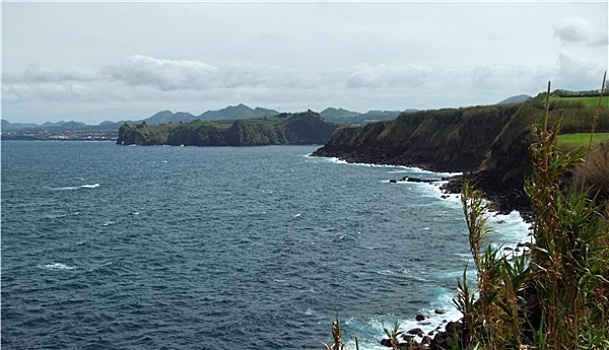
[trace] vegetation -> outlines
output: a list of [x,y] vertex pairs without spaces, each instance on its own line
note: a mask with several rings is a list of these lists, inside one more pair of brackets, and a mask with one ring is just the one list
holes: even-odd
[[[477,288],[472,287],[467,278],[467,266],[458,287],[458,294],[454,301],[463,316],[464,331],[449,335],[448,349],[474,350],[525,349],[553,350],[564,349],[609,349],[609,333],[606,328],[609,323],[609,141],[593,143],[595,136],[594,130],[600,121],[601,111],[600,105],[592,119],[592,133],[577,142],[583,147],[577,152],[564,152],[559,149],[558,138],[560,132],[559,123],[552,120],[552,101],[549,91],[545,96],[545,114],[534,125],[534,141],[530,145],[532,173],[524,185],[534,218],[533,240],[528,245],[528,254],[506,255],[503,249],[490,244],[486,224],[488,209],[479,190],[474,189],[466,180],[462,190],[462,203],[477,275]],[[390,340],[396,339],[397,329],[392,331],[384,330]],[[403,349],[410,349],[412,344],[407,344]]]
[[[598,100],[598,96],[590,96],[572,97],[568,97],[556,95],[551,98],[550,102],[558,102],[563,103],[561,102],[588,107],[596,107]],[[603,102],[603,107],[609,107],[609,100],[605,99]]]
[[[459,293],[456,304],[464,315],[468,336],[460,348],[503,349],[607,349],[609,345],[607,326],[609,322],[609,219],[606,208],[606,197],[599,201],[599,194],[609,189],[607,177],[609,170],[609,144],[603,144],[584,159],[581,153],[575,155],[559,151],[557,147],[558,123],[548,129],[550,102],[547,98],[545,120],[536,124],[537,142],[532,145],[533,175],[525,186],[535,218],[533,234],[534,241],[530,244],[530,256],[508,257],[490,245],[483,247],[482,242],[487,232],[485,226],[485,209],[479,192],[470,190],[468,184],[464,186],[462,196],[472,251],[478,274],[479,302],[473,303],[473,294],[467,285],[466,279],[459,283]],[[567,188],[561,185],[565,174],[575,169],[581,177]],[[588,166],[592,161],[596,166]]]
[[560,149],[564,149],[573,150],[579,148],[584,148],[588,146],[591,137],[592,137],[594,145],[598,145],[603,141],[609,140],[609,133],[597,133],[593,134],[589,133],[576,133],[572,134],[565,134],[557,136],[558,146]]
[[316,144],[325,143],[338,125],[324,121],[317,113],[308,111],[303,113],[289,114],[284,113],[274,116],[269,116],[255,119],[239,120],[196,121],[185,123],[173,123],[157,125],[150,125],[143,122],[136,125],[123,125],[119,130],[118,144],[193,146],[247,146],[281,144]]

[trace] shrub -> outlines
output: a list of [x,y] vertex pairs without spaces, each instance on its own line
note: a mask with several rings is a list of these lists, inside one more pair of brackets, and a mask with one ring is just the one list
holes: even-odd
[[[456,303],[468,327],[468,341],[461,348],[508,349],[521,349],[530,346],[536,349],[609,349],[609,335],[606,328],[609,320],[609,223],[597,201],[599,190],[607,189],[606,182],[609,178],[608,146],[604,145],[588,155],[585,164],[580,156],[558,151],[556,139],[559,129],[557,124],[548,128],[549,102],[546,98],[546,117],[534,127],[538,140],[531,148],[533,163],[533,175],[526,183],[525,187],[535,219],[533,234],[534,242],[530,244],[531,254],[528,264],[521,258],[510,261],[504,256],[500,256],[490,245],[483,249],[481,242],[486,231],[483,205],[478,192],[470,189],[468,184],[464,185],[462,196],[472,251],[478,272],[479,302],[473,302],[473,294],[465,280],[459,283],[459,292]],[[575,166],[579,169],[577,186],[564,187],[560,184],[564,174]],[[530,315],[532,304],[538,304],[539,315]],[[529,298],[531,291],[525,292],[528,286],[532,286],[533,299]],[[540,322],[533,322],[536,317]]]

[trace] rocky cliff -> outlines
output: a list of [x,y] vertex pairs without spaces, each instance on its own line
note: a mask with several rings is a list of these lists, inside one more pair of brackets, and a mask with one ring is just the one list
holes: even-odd
[[[354,127],[342,127],[336,130],[329,142],[314,153],[314,155],[336,157],[352,162],[414,166],[436,171],[463,172],[481,188],[487,197],[496,201],[500,210],[522,209],[528,205],[523,190],[524,181],[531,172],[529,146],[534,140],[532,133],[534,123],[542,118],[545,112],[544,105],[545,96],[541,95],[529,101],[519,104],[484,106],[403,113],[393,121],[375,123]],[[589,132],[595,109],[575,101],[554,100],[550,106],[551,122],[560,121],[564,132]],[[602,113],[597,131],[609,132],[609,112],[605,109]],[[454,191],[461,189],[457,180],[449,189]]]
[[178,123],[157,125],[148,125],[144,123],[135,125],[124,124],[120,128],[116,143],[123,145],[158,145],[211,146],[253,146],[283,144],[323,144],[329,140],[337,125],[324,120],[316,112],[309,111],[301,113],[280,115],[255,119],[228,121]]

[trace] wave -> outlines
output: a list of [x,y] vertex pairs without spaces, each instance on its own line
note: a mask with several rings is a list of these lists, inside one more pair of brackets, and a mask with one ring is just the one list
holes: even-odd
[[91,185],[85,185],[79,186],[82,188],[95,188],[100,187],[100,184],[98,183]]
[[444,177],[450,177],[464,174],[461,172],[436,172],[417,167],[413,167],[398,165],[381,164],[365,163],[349,162],[340,159],[336,157],[320,157],[320,158],[332,163],[339,164],[344,164],[356,166],[374,167],[381,168],[388,168],[392,170],[387,173],[414,173],[420,175],[426,174],[431,175],[436,175]]
[[83,189],[91,189],[100,187],[100,186],[99,182],[95,184],[90,184],[92,185],[87,184],[79,186],[75,186],[57,187],[44,186],[45,189],[53,191],[65,191]]
[[76,267],[65,265],[67,264],[59,263],[51,263],[53,264],[38,265],[39,268],[56,271],[61,270],[71,270],[76,269]]
[[72,212],[74,213],[62,214],[49,214],[44,216],[44,219],[54,219],[67,217],[71,216],[75,216],[81,214],[78,212]]

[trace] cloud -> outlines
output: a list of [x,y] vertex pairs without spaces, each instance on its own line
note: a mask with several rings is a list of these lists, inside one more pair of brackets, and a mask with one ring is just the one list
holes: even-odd
[[4,84],[2,94],[3,101],[11,102],[22,101],[33,101],[37,100],[58,101],[62,101],[66,102],[80,100],[89,100],[89,97],[92,96],[90,88],[83,84],[71,82],[48,82],[36,84],[26,83],[12,83]]
[[510,65],[495,65],[479,64],[474,66],[469,74],[473,89],[479,90],[512,91],[531,91],[542,82],[546,80],[552,73],[553,69],[549,67],[514,66]]
[[558,66],[556,74],[556,80],[557,86],[563,87],[572,90],[587,90],[600,88],[603,74],[603,70],[607,68],[600,66],[598,62],[578,58],[574,55],[568,52],[560,52],[558,59]]
[[608,37],[606,31],[595,31],[590,22],[583,18],[575,16],[573,17],[567,17],[563,18],[554,24],[554,34],[561,42],[588,45],[607,45]]
[[128,56],[128,62],[104,67],[102,71],[108,80],[121,82],[133,86],[153,86],[163,91],[186,90],[208,91],[215,89],[233,89],[255,87],[311,88],[317,81],[318,75],[310,72],[286,69],[278,66],[261,66],[249,64],[213,66],[201,61],[191,60],[178,60],[162,59],[139,55]]
[[10,83],[40,83],[63,82],[71,81],[78,82],[89,82],[98,80],[103,78],[100,72],[91,69],[79,68],[62,68],[52,67],[36,64],[30,64],[21,75],[6,74],[3,78],[3,81]]
[[429,67],[423,67],[410,64],[402,66],[378,64],[380,65],[371,66],[366,63],[362,63],[351,70],[346,80],[346,86],[350,88],[394,87],[400,85],[419,86],[428,82],[434,70]]
[[198,90],[212,88],[217,85],[217,74],[218,68],[199,61],[162,59],[140,55],[129,56],[126,63],[112,65],[101,68],[103,73],[110,80],[123,82],[129,85],[142,85],[155,86],[164,91],[186,89],[193,89]]

